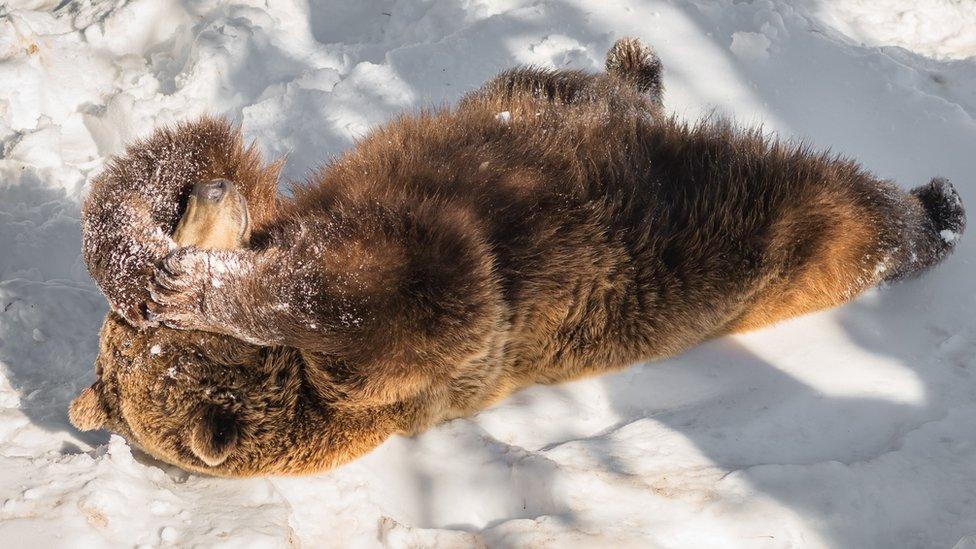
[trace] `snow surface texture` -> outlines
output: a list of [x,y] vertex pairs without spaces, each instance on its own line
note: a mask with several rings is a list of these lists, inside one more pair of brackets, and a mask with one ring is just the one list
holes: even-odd
[[976,0],[674,0],[367,0],[303,0],[216,2],[209,0],[10,0],[0,3],[0,539],[5,547],[202,546],[371,546],[954,547],[976,547],[976,238],[965,238],[954,257],[924,278],[868,294],[851,305],[752,334],[707,343],[675,359],[571,384],[527,389],[472,418],[452,421],[415,438],[395,437],[366,457],[336,471],[308,478],[225,480],[189,475],[133,451],[121,438],[75,432],[65,419],[68,401],[92,380],[98,328],[107,307],[79,261],[79,203],[87,182],[129,140],[165,123],[211,111],[237,119],[270,157],[288,154],[286,176],[296,178],[401,110],[452,101],[501,70],[519,63],[598,70],[608,46],[620,35],[638,35],[657,50],[666,67],[666,108],[689,118],[718,112],[854,156],[869,168],[910,188],[940,174],[953,180],[972,210],[976,193]]

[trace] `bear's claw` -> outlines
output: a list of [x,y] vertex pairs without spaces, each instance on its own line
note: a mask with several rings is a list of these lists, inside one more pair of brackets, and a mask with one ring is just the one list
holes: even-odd
[[145,317],[147,321],[156,325],[162,324],[171,328],[184,329],[205,329],[208,324],[205,320],[204,293],[207,285],[206,252],[191,248],[181,248],[166,256],[154,270],[148,285],[150,300],[145,303]]

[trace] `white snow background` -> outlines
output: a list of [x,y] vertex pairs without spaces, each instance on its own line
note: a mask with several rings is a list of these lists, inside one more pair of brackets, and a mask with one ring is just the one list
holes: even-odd
[[287,177],[296,178],[397,112],[455,100],[501,70],[520,63],[599,70],[606,50],[621,35],[637,35],[657,50],[666,67],[666,108],[690,119],[716,112],[855,157],[871,170],[908,188],[943,174],[957,185],[972,214],[976,206],[976,0],[569,0],[242,0],[0,0],[0,547],[123,547],[140,546],[313,547],[976,547],[976,234],[967,234],[954,257],[921,279],[869,293],[848,306],[747,335],[716,340],[668,361],[637,366],[617,374],[558,386],[532,387],[471,418],[449,422],[415,438],[396,437],[349,466],[312,477],[226,480],[184,473],[132,450],[120,437],[74,431],[65,417],[69,400],[92,381],[98,327],[107,308],[79,257],[79,206],[89,181],[109,157],[156,126],[210,111],[238,120],[269,157],[288,154]]

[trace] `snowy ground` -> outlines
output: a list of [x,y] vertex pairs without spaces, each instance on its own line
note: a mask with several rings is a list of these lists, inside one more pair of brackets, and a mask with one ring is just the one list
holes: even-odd
[[969,234],[951,261],[920,280],[871,293],[851,305],[749,335],[715,341],[667,362],[638,366],[616,375],[553,387],[533,387],[470,419],[453,421],[416,438],[395,437],[368,456],[338,470],[311,478],[224,480],[186,474],[133,451],[120,437],[79,434],[66,422],[66,403],[94,378],[91,369],[105,303],[90,281],[79,256],[79,199],[106,158],[156,125],[210,111],[230,115],[272,156],[288,154],[287,176],[296,177],[400,110],[452,101],[502,69],[520,62],[598,70],[607,47],[620,35],[637,35],[655,47],[666,65],[666,107],[692,119],[716,111],[855,156],[871,169],[910,188],[940,174],[954,180],[972,211],[976,211],[976,1],[972,0],[592,0],[586,1],[478,0],[301,0],[218,2],[207,0],[10,0],[0,3],[0,538],[4,547],[157,546],[406,546],[976,547],[976,235]]

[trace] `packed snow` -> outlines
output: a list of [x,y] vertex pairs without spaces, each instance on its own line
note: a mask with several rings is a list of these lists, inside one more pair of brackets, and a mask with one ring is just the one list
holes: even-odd
[[976,245],[971,234],[947,262],[921,279],[874,291],[839,309],[804,317],[763,331],[712,341],[669,361],[640,365],[611,376],[524,390],[473,417],[451,421],[414,438],[394,437],[366,457],[336,470],[311,477],[227,480],[189,474],[151,459],[109,433],[78,433],[66,420],[69,400],[92,381],[98,328],[107,307],[80,260],[79,206],[89,182],[109,157],[155,126],[209,112],[238,120],[269,158],[287,155],[286,177],[296,179],[400,111],[451,102],[501,70],[520,63],[599,70],[609,44],[622,35],[636,35],[656,49],[665,66],[665,108],[689,119],[716,113],[853,156],[880,175],[912,188],[939,174],[953,181],[972,210],[976,199],[976,0],[362,0],[215,1],[211,0],[9,0],[0,3],[0,539],[5,547],[223,546],[234,547],[470,547],[484,546],[695,547],[976,547]]

